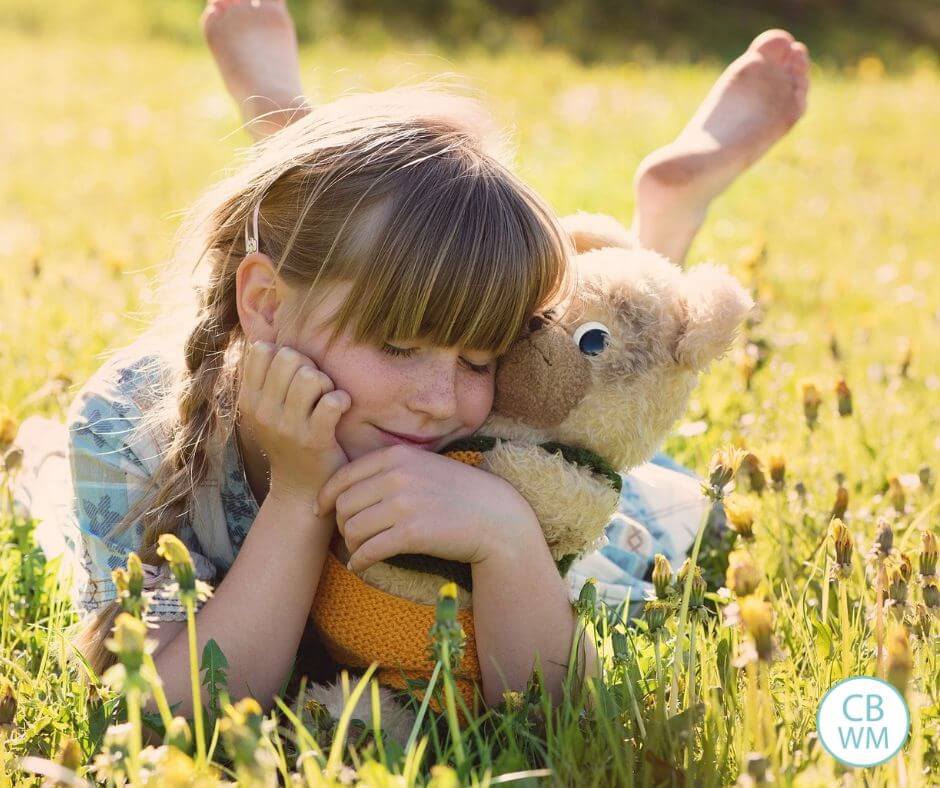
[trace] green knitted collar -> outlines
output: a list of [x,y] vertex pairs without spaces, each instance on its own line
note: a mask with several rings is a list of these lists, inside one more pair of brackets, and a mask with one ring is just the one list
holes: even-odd
[[[590,469],[596,474],[604,477],[615,491],[620,493],[622,486],[622,477],[606,460],[596,453],[588,449],[573,447],[557,442],[546,442],[538,445],[543,449],[552,453],[560,452],[565,460]],[[453,451],[476,451],[485,452],[493,449],[498,439],[490,436],[480,435],[474,435],[453,442],[440,451],[442,453]]]

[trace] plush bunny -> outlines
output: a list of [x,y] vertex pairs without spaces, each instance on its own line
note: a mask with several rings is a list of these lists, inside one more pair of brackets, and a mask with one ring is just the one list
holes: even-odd
[[[442,452],[497,474],[513,485],[532,506],[562,575],[572,559],[602,543],[605,528],[618,506],[621,475],[649,459],[673,423],[683,414],[699,373],[729,348],[738,326],[754,302],[740,284],[722,267],[702,263],[685,272],[657,253],[634,246],[629,231],[609,216],[580,213],[563,220],[575,246],[578,283],[570,299],[535,319],[499,362],[493,410],[476,435],[447,447]],[[468,565],[422,556],[398,556],[364,571],[362,592],[376,604],[378,597],[364,586],[416,603],[415,608],[431,611],[441,585],[448,580],[456,581],[464,628],[473,630],[469,615],[472,590]],[[348,665],[353,651],[364,648],[362,638],[346,641],[336,615],[334,627],[325,623],[333,608],[349,602],[321,587],[312,614],[329,649]],[[414,634],[426,649],[427,630]],[[330,560],[327,587],[337,571]],[[320,694],[324,704],[336,697]]]

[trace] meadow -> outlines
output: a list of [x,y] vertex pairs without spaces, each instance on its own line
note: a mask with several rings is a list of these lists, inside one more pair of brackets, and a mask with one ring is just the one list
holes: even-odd
[[[603,680],[551,710],[535,684],[454,736],[451,715],[427,713],[407,752],[368,735],[371,721],[349,726],[297,720],[289,698],[265,719],[249,704],[224,706],[207,716],[208,753],[175,723],[163,748],[140,751],[133,699],[96,677],[86,682],[67,640],[78,616],[32,537],[33,523],[13,517],[9,493],[17,457],[6,453],[0,504],[0,786],[92,780],[131,774],[150,784],[261,783],[397,785],[427,784],[704,785],[929,785],[940,781],[940,602],[934,565],[940,518],[936,481],[940,443],[940,225],[940,159],[931,140],[940,123],[940,68],[928,59],[896,74],[872,56],[847,66],[814,68],[808,113],[789,137],[715,203],[688,259],[721,261],[752,289],[760,307],[731,354],[710,369],[664,448],[707,480],[721,460],[734,484],[710,491],[724,500],[736,532],[700,547],[707,592],[693,574],[659,566],[662,598],[635,619],[581,605],[586,632],[602,644]],[[59,419],[106,349],[131,339],[156,308],[149,297],[183,209],[231,164],[248,138],[204,48],[144,35],[86,37],[64,28],[41,33],[0,27],[4,66],[0,91],[6,98],[0,158],[0,449],[6,450],[19,422],[34,412]],[[632,208],[631,175],[644,154],[673,137],[718,74],[718,64],[685,65],[645,60],[585,67],[558,50],[445,53],[383,42],[322,40],[302,48],[305,85],[315,103],[357,89],[379,89],[448,70],[467,76],[515,138],[518,172],[562,214],[579,209],[608,212],[627,222]],[[898,757],[865,772],[841,766],[822,748],[815,733],[817,703],[835,681],[853,674],[886,676],[905,695],[913,718],[910,737]],[[132,665],[137,631],[130,623],[119,641]],[[208,680],[225,686],[218,656],[208,655]],[[151,685],[130,667],[122,680],[147,692]],[[750,453],[738,466],[729,446]],[[450,684],[444,659],[439,686]]]

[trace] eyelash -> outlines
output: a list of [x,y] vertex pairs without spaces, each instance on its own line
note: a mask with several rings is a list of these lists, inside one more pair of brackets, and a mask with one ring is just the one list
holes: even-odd
[[[400,348],[387,344],[383,344],[382,351],[389,355],[397,357],[410,357],[415,353],[415,348],[407,349]],[[475,365],[464,359],[464,362],[472,372],[483,375],[490,371],[490,365],[481,366]]]

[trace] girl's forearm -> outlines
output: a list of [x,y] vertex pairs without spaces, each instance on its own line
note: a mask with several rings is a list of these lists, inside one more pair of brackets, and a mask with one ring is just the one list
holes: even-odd
[[[569,600],[568,590],[555,565],[537,522],[513,543],[494,550],[485,560],[472,565],[474,627],[483,683],[484,700],[490,705],[499,704],[505,689],[523,690],[528,682],[538,653],[546,689],[557,703],[560,699],[576,624],[576,615]],[[579,672],[581,676],[592,672],[596,661],[593,644],[585,636],[579,651]]]
[[[199,654],[209,638],[217,642],[229,662],[228,687],[233,700],[251,694],[268,710],[287,676],[306,623],[319,580],[334,525],[333,518],[315,518],[308,503],[276,498],[268,494],[228,574],[196,616]],[[156,653],[154,659],[170,704],[181,703],[178,714],[192,715],[187,631],[183,625],[179,632]]]

